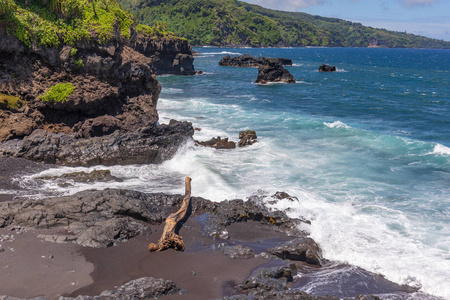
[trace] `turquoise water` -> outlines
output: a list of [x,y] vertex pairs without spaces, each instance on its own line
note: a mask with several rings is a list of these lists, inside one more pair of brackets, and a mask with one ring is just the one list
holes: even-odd
[[[313,223],[304,227],[321,246],[326,258],[353,264],[383,275],[392,281],[417,287],[430,294],[450,300],[450,50],[310,48],[272,49],[245,49],[195,48],[199,55],[195,60],[196,69],[205,71],[203,75],[187,77],[177,76],[162,76],[158,78],[163,88],[158,105],[161,123],[167,123],[171,118],[190,121],[202,131],[196,131],[194,139],[207,140],[214,136],[228,137],[237,142],[239,131],[249,129],[257,131],[259,144],[233,150],[217,150],[199,147],[190,142],[170,161],[158,166],[118,166],[111,168],[113,175],[125,178],[123,183],[103,183],[97,188],[120,187],[148,191],[183,192],[183,176],[192,176],[193,193],[216,201],[247,197],[254,193],[270,196],[277,191],[285,191],[298,198],[298,202],[279,202],[273,206],[279,209],[288,209],[288,214],[294,217],[303,216]],[[295,64],[288,68],[298,82],[294,84],[277,84],[262,86],[253,83],[257,75],[257,68],[218,67],[218,62],[225,54],[245,54],[290,58]],[[320,73],[316,70],[323,63],[334,65],[339,69],[334,73]],[[43,189],[64,191],[48,181]],[[70,193],[93,186],[76,184]],[[49,173],[66,172],[66,168],[45,171]]]

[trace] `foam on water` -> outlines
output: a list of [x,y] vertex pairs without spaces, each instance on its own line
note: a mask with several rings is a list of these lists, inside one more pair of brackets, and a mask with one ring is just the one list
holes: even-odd
[[448,147],[446,147],[440,144],[437,144],[434,148],[433,153],[438,154],[446,155],[450,155],[450,148]]

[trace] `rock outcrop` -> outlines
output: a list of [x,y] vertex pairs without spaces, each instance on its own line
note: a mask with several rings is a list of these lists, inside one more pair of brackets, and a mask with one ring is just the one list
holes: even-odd
[[257,67],[264,66],[267,60],[275,61],[280,63],[283,65],[293,65],[292,60],[283,58],[266,58],[261,56],[258,58],[253,57],[247,54],[240,56],[232,57],[228,55],[221,59],[219,63],[220,66],[243,67]]
[[64,297],[60,297],[59,300],[93,300],[98,298],[105,299],[131,300],[148,299],[157,299],[164,296],[173,295],[181,295],[186,293],[186,291],[176,286],[174,282],[170,280],[165,280],[160,278],[146,277],[136,279],[126,283],[118,287],[114,290],[108,290],[104,291],[98,296],[79,296],[76,298]]
[[218,137],[216,138],[212,138],[211,140],[205,141],[196,141],[197,143],[198,144],[202,146],[209,147],[217,149],[232,149],[236,148],[236,143],[232,141],[229,141],[228,138],[224,138]]
[[310,238],[299,238],[288,243],[271,249],[269,249],[269,253],[278,257],[284,260],[287,259],[297,261],[302,261],[306,262],[310,264],[322,266],[326,261],[323,259],[319,248],[315,241]]
[[249,145],[251,145],[257,142],[257,136],[255,131],[247,130],[245,131],[241,131],[239,134],[239,138],[240,140],[238,144],[239,147],[243,147]]
[[336,67],[335,66],[331,66],[324,64],[322,64],[319,68],[319,72],[334,72],[336,71]]
[[[69,196],[57,197],[46,200],[20,200],[0,202],[0,228],[15,226],[42,229],[59,228],[67,232],[56,235],[45,235],[39,236],[47,241],[58,242],[73,242],[84,246],[95,247],[110,247],[149,230],[149,226],[162,224],[168,216],[179,208],[182,199],[181,195],[168,195],[160,193],[150,194],[126,190],[112,190],[96,191],[88,190]],[[212,236],[220,232],[233,223],[253,221],[268,225],[273,230],[277,230],[303,236],[303,233],[296,229],[299,221],[288,218],[282,211],[271,211],[263,205],[259,198],[253,198],[245,202],[241,200],[235,200],[216,203],[197,197],[192,197],[192,215],[201,215],[204,222],[202,226],[202,233],[207,236]]]
[[296,82],[294,78],[290,72],[284,68],[280,62],[273,60],[266,60],[265,65],[258,67],[258,76],[255,83],[261,84],[265,84],[273,82],[274,83],[294,83]]
[[[89,43],[81,41],[72,46],[67,45],[60,48],[51,48],[40,46],[28,47],[20,42],[12,35],[8,35],[4,30],[0,30],[0,93],[15,96],[26,101],[26,105],[16,109],[0,109],[0,154],[65,165],[90,165],[102,163],[111,164],[116,160],[116,164],[145,163],[158,162],[171,157],[182,142],[194,135],[190,123],[175,123],[164,126],[157,126],[158,116],[156,107],[161,87],[154,74],[195,74],[190,46],[185,40],[164,38],[160,39],[146,39],[134,33],[131,39],[126,40],[118,34],[105,45],[94,42]],[[41,96],[60,83],[70,83],[73,88],[66,101],[43,101]]]

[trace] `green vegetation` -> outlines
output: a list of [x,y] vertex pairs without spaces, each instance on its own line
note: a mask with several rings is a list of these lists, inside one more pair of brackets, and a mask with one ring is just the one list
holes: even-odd
[[446,42],[410,34],[366,27],[361,24],[334,18],[327,18],[296,12],[285,12],[272,10],[235,0],[118,0],[124,8],[132,11],[141,23],[150,25],[157,21],[167,23],[167,29],[178,35],[187,38],[193,45],[230,45],[275,46],[317,46],[366,47],[372,44],[383,47],[426,48],[450,48],[450,42]]
[[22,107],[26,104],[26,102],[18,97],[4,94],[0,93],[0,109],[15,110],[16,110]]
[[130,37],[130,28],[134,22],[131,15],[122,10],[121,6],[114,0],[0,0],[0,27],[5,28],[8,32],[14,35],[28,46],[33,44],[56,47],[62,44],[74,44],[76,40],[89,39],[95,39],[102,43],[111,39],[114,33],[114,26],[118,27],[123,37]]
[[82,59],[80,58],[76,60],[75,59],[74,64],[79,67],[84,67],[84,64]]
[[167,30],[168,26],[166,22],[158,22],[156,19],[154,22],[154,26],[152,27],[146,25],[140,24],[136,25],[136,30],[138,33],[143,35],[147,37],[162,37],[179,38],[172,32]]
[[60,83],[53,86],[43,95],[42,94],[39,98],[44,102],[63,102],[67,101],[68,96],[70,96],[74,90],[72,83],[68,82],[70,83]]

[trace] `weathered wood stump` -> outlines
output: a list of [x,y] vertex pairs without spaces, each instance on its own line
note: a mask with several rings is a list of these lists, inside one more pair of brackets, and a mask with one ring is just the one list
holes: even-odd
[[171,214],[167,217],[163,233],[157,244],[150,243],[148,248],[150,252],[161,251],[172,248],[178,251],[184,251],[184,243],[182,237],[177,234],[176,231],[177,224],[186,216],[189,207],[191,194],[191,178],[186,176],[185,181],[185,195],[182,202],[180,209],[176,212]]

